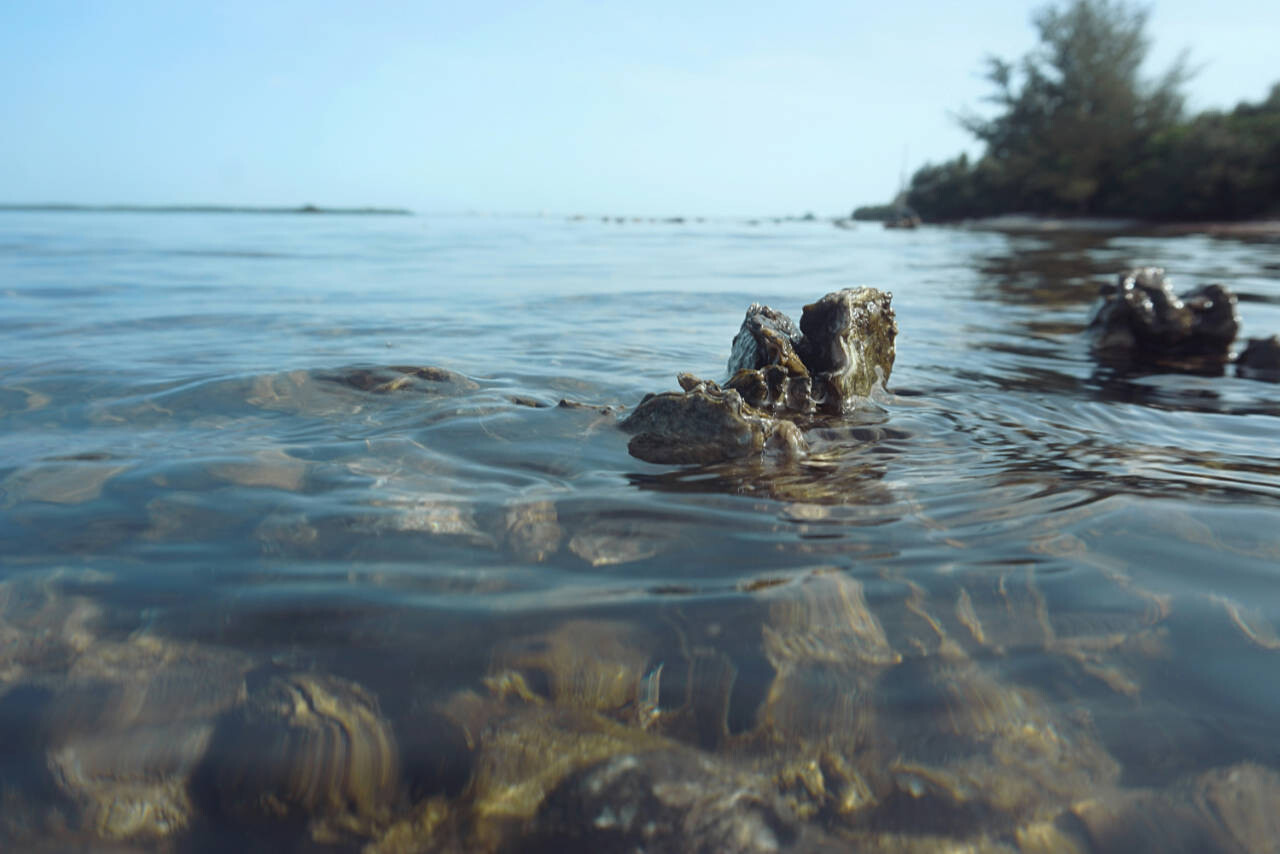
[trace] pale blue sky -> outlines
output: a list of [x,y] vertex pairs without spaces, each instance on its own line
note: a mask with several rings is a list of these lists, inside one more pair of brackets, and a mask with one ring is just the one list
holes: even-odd
[[[1030,15],[1040,2],[897,3],[889,2],[587,2],[241,2],[2,0],[0,21],[0,201],[400,205],[422,212],[461,211],[712,215],[835,214],[894,194],[905,155],[911,168],[976,148],[950,117],[958,108],[981,107],[983,55],[1019,56],[1035,45]],[[1193,108],[1224,107],[1261,98],[1280,77],[1280,4],[1272,0],[1164,0],[1152,8],[1153,73],[1186,47],[1203,70],[1188,88]]]

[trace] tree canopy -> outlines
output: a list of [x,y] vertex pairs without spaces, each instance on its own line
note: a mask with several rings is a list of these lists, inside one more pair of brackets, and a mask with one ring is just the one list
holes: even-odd
[[992,117],[967,112],[959,120],[986,148],[975,163],[963,155],[940,165],[927,165],[913,175],[908,202],[927,219],[943,220],[1015,211],[1064,215],[1118,215],[1163,218],[1254,216],[1274,209],[1280,196],[1280,85],[1262,105],[1243,104],[1231,113],[1207,113],[1186,121],[1182,89],[1189,77],[1185,56],[1153,81],[1141,77],[1150,44],[1146,34],[1147,12],[1118,0],[1076,0],[1039,9],[1032,18],[1040,39],[1037,49],[1017,61],[988,57],[986,75],[995,90],[988,99],[998,110]]

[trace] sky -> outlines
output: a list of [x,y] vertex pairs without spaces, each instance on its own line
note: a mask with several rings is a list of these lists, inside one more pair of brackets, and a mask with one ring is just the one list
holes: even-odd
[[[836,215],[893,197],[906,171],[981,148],[955,123],[956,113],[984,106],[983,57],[1018,58],[1036,45],[1031,15],[1043,2],[980,0],[957,3],[834,0],[786,2],[486,2],[327,2],[323,0],[97,0],[2,0],[0,21],[0,202],[403,206],[424,214],[453,212],[719,216]],[[1186,49],[1199,73],[1186,87],[1191,109],[1202,110],[1262,99],[1280,76],[1280,4],[1272,0],[1164,0],[1150,6],[1151,77]]]

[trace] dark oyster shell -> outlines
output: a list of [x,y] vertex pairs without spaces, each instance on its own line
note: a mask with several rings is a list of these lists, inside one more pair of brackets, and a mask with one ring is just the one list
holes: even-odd
[[815,405],[825,412],[840,415],[854,398],[867,396],[875,386],[887,383],[895,357],[896,320],[890,305],[892,294],[864,287],[828,294],[816,303],[805,306],[800,324],[803,335],[797,349],[813,377],[813,394]]
[[1095,354],[1106,360],[1145,363],[1190,370],[1218,367],[1227,360],[1230,345],[1239,330],[1235,296],[1222,285],[1213,284],[1199,287],[1176,296],[1163,268],[1145,267],[1121,273],[1115,286],[1103,289],[1103,300],[1088,328]]

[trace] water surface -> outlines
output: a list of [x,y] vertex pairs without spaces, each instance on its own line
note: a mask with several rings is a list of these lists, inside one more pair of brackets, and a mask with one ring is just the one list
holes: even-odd
[[[659,749],[712,761],[711,777],[747,773],[773,824],[740,845],[915,844],[980,839],[1029,851],[1050,830],[1096,851],[1195,843],[1263,849],[1251,821],[1207,808],[1240,778],[1263,804],[1278,802],[1280,656],[1280,386],[1223,375],[1123,374],[1094,362],[1082,335],[1099,283],[1132,264],[1166,266],[1180,287],[1221,281],[1239,296],[1243,338],[1280,332],[1280,252],[1274,242],[833,228],[825,223],[609,222],[522,218],[388,218],[4,212],[0,214],[0,722],[0,837],[13,844],[188,851],[227,843],[299,850],[445,850],[480,847],[633,845],[620,826],[563,819],[576,784],[609,754]],[[732,337],[751,301],[791,313],[829,291],[858,284],[892,291],[900,332],[890,385],[841,425],[812,433],[810,460],[677,469],[633,460],[614,419],[647,392],[672,389],[679,370],[721,380]],[[332,748],[251,720],[257,697],[305,676],[335,696],[353,690],[394,744],[390,783],[327,800],[270,781]],[[631,735],[531,783],[499,732],[545,732],[548,708],[571,743],[586,744],[611,725]],[[1168,811],[1167,833],[1123,837],[1089,802]],[[227,791],[270,790],[285,806],[245,806]],[[355,745],[358,756],[360,723],[343,719],[332,730]],[[833,793],[857,778],[868,794],[855,803]],[[446,369],[379,389],[417,365]],[[1032,780],[1016,797],[992,794],[1011,778]],[[843,722],[795,709],[846,709]],[[1031,760],[1011,748],[1038,732]],[[794,782],[806,762],[823,782]],[[494,794],[522,784],[523,802]]]

